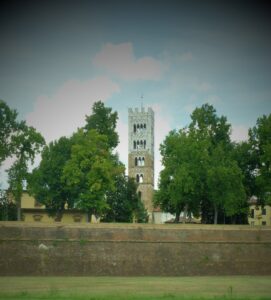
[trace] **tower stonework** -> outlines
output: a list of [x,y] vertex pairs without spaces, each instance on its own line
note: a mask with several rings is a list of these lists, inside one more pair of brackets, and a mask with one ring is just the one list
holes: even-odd
[[128,113],[128,133],[129,137],[128,162],[128,176],[136,179],[135,180],[138,184],[138,193],[144,205],[148,212],[150,219],[152,218],[153,206],[152,202],[154,187],[154,111],[149,107],[146,111],[142,106],[141,110],[137,108],[133,109],[129,108]]

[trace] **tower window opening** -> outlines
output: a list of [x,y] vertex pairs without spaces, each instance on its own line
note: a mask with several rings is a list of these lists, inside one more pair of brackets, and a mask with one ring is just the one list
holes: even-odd
[[146,149],[146,140],[144,140],[144,149]]
[[141,166],[142,164],[141,157],[139,157],[138,160],[138,165]]
[[143,129],[143,124],[142,125],[141,123],[140,128]]
[[134,149],[136,149],[136,141],[132,142],[134,143]]
[[135,166],[139,165],[138,164],[138,160],[136,156],[135,158]]
[[139,183],[143,183],[143,174],[141,174],[139,178]]
[[146,129],[146,124],[144,124],[144,129]]
[[139,129],[139,124],[137,124],[137,128]]
[[134,123],[134,133],[136,133],[136,125]]
[[142,157],[141,164],[143,166],[145,166],[145,159],[146,158]]
[[140,181],[140,177],[138,173],[136,176],[136,182],[139,183]]

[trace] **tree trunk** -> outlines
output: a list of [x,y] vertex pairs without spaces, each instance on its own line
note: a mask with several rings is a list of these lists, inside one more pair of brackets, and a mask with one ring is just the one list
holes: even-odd
[[218,211],[217,206],[214,206],[214,224],[217,224],[218,215]]
[[17,202],[16,200],[17,212],[17,221],[21,221],[21,200],[20,198]]
[[92,215],[92,214],[89,210],[87,213],[87,223],[91,223]]
[[63,215],[63,211],[57,211],[56,214],[55,221],[57,222],[61,222]]
[[176,215],[175,218],[174,223],[178,223],[179,221],[181,211],[179,209],[176,211]]
[[186,223],[186,219],[188,207],[188,205],[185,205],[184,210],[182,223],[185,224]]

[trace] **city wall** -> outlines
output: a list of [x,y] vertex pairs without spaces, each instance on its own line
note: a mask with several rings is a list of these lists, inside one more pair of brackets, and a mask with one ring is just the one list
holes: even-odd
[[41,224],[18,222],[0,222],[0,276],[10,275],[23,276],[27,275],[66,276],[74,275],[87,276],[161,276],[228,275],[271,275],[271,227],[227,226],[195,225],[180,225],[98,224],[76,225]]

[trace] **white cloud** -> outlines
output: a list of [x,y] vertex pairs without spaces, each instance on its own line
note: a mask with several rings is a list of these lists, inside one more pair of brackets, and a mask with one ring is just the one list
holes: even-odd
[[232,129],[231,138],[232,141],[239,142],[243,141],[248,140],[248,127],[247,127],[243,125],[232,125]]
[[79,127],[83,126],[85,121],[85,115],[89,115],[91,113],[91,109],[94,102],[100,100],[105,101],[114,93],[119,91],[119,86],[106,77],[98,77],[93,79],[84,81],[75,80],[71,80],[65,83],[51,96],[40,96],[35,104],[34,111],[28,114],[26,118],[27,123],[33,126],[43,135],[47,142],[57,139],[62,136],[66,136],[71,134]]
[[163,69],[163,65],[157,60],[151,57],[144,57],[136,59],[133,52],[133,48],[131,43],[124,43],[116,45],[108,43],[102,49],[93,59],[93,64],[104,69],[104,70],[125,80],[157,80],[161,78]]

